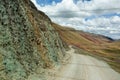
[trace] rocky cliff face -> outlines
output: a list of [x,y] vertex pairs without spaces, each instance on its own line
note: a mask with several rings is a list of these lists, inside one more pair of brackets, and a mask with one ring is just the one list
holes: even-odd
[[61,62],[62,57],[63,59],[64,53],[64,46],[58,34],[52,26],[51,23],[50,19],[42,12],[37,10],[33,4],[28,0],[0,0],[0,80],[23,80],[27,79],[30,74],[36,71],[38,67],[41,67],[41,69],[51,68],[55,66],[53,65],[59,65]]

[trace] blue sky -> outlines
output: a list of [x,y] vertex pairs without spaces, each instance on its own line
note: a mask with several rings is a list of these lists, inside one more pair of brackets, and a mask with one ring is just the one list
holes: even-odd
[[[59,3],[63,0],[36,0],[38,4],[44,7],[46,5],[52,5],[53,2],[58,3]],[[75,4],[79,1],[81,1],[79,0],[73,0],[73,1]],[[80,0],[83,1],[81,2],[91,1],[91,0]]]
[[93,15],[85,18],[86,22],[88,20],[92,20],[93,19],[102,17],[109,18],[116,16],[120,17],[120,14],[116,13],[106,13],[108,14],[97,15]]
[[[79,0],[73,0],[74,3],[78,3],[76,2],[81,1]],[[80,0],[83,2],[90,1],[92,0]]]
[[66,26],[72,27],[76,29],[81,30],[88,32],[90,32],[100,34],[111,37],[115,39],[120,39],[120,0],[31,0],[36,6],[38,9],[44,12],[50,17],[52,21],[61,25]]
[[58,3],[59,3],[63,0],[36,0],[39,5],[43,6],[48,5],[52,5],[53,2]]

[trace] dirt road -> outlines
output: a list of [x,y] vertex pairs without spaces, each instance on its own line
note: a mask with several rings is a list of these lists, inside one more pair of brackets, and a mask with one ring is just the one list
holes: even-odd
[[93,57],[84,55],[76,54],[75,55],[74,49],[71,48],[71,50],[67,52],[71,55],[71,58],[68,64],[64,66],[64,68],[60,71],[59,71],[57,75],[53,76],[56,78],[53,80],[120,80],[120,74],[114,71],[108,64],[103,61],[101,61]]

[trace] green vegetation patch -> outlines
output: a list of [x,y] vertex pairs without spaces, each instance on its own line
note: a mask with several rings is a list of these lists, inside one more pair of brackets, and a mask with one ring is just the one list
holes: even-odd
[[0,71],[4,69],[3,64],[3,58],[1,54],[0,55]]
[[120,54],[120,49],[104,49],[105,52],[109,53],[113,53]]

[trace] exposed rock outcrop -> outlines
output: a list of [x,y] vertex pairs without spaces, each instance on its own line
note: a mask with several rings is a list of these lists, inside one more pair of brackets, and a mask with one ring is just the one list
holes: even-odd
[[42,12],[37,10],[33,4],[33,3],[30,2],[30,0],[0,0],[0,80],[24,80],[33,72],[35,72],[38,67],[41,67],[41,69],[51,68],[61,63],[61,60],[65,54],[64,53],[64,45],[54,28],[52,27],[51,22],[47,15],[46,15]]

